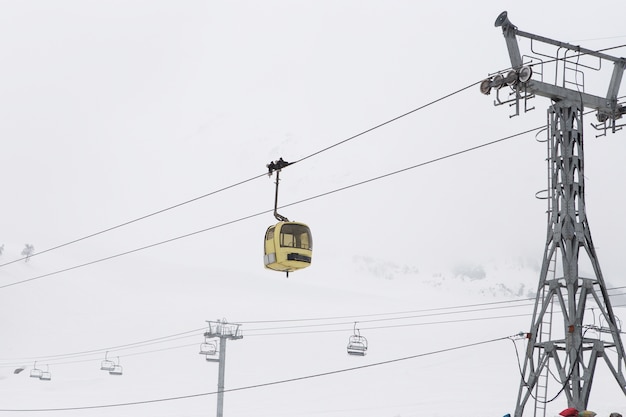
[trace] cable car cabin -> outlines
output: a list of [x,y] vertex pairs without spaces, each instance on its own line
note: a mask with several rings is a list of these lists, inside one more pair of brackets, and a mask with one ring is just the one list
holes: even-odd
[[349,355],[360,356],[365,356],[367,349],[367,340],[364,336],[354,335],[349,338],[349,341],[347,347],[347,352]]
[[278,271],[290,272],[308,267],[311,263],[312,253],[312,237],[311,232],[308,226],[302,223],[294,222],[282,221],[268,228],[265,236],[264,255],[264,263],[266,268]]

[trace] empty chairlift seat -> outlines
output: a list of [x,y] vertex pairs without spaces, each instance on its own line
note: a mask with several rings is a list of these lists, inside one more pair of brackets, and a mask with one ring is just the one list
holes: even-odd
[[51,371],[50,373],[47,369],[46,371],[42,371],[41,375],[39,378],[40,380],[45,381],[50,381],[51,379]]
[[33,368],[30,372],[30,377],[37,378],[41,378],[42,374],[43,374],[43,370],[36,367],[36,361],[33,366]]
[[215,342],[213,341],[208,341],[206,342],[201,344],[199,354],[206,355],[215,355],[217,351],[217,347]]
[[110,375],[122,375],[123,373],[123,369],[121,365],[117,364],[113,366],[113,367],[109,372]]
[[100,369],[106,371],[110,371],[114,368],[115,364],[115,362],[111,360],[108,359],[108,352],[106,352],[105,355],[105,357],[103,361],[101,361],[101,364]]
[[122,375],[123,373],[123,369],[119,362],[119,358],[118,356],[117,360],[109,371],[109,374],[112,375]]
[[351,335],[347,347],[347,352],[349,355],[360,356],[365,356],[368,346],[367,340],[365,337],[358,335]]

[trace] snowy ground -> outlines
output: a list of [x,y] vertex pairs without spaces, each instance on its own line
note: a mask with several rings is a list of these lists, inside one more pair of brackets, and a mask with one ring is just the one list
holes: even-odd
[[[160,417],[213,415],[216,407],[217,364],[206,362],[198,353],[206,320],[224,319],[242,324],[244,339],[227,342],[226,389],[240,389],[225,395],[225,415],[242,417],[263,415],[294,416],[387,416],[392,417],[468,415],[500,416],[513,411],[520,377],[514,343],[505,338],[527,328],[533,303],[522,297],[473,290],[494,273],[478,281],[443,273],[430,275],[373,259],[331,263],[323,262],[289,277],[260,269],[253,274],[220,271],[200,266],[190,267],[133,255],[100,265],[95,273],[87,268],[6,288],[0,294],[4,313],[0,321],[3,337],[0,347],[0,409],[3,415],[155,416]],[[598,372],[589,408],[602,416],[624,409],[625,401],[611,377]],[[5,268],[3,283],[37,276],[71,261],[43,255]],[[348,357],[345,348],[355,322],[371,346],[366,357]],[[98,369],[106,351],[124,366],[123,376],[112,376]],[[36,359],[38,367],[51,370],[53,380],[46,382],[28,377]],[[567,406],[561,396],[547,407],[551,417]],[[121,346],[182,333],[180,336],[132,347]],[[516,273],[530,280],[534,272],[520,267]],[[23,411],[77,407],[77,411]],[[11,373],[20,363],[28,368],[18,375]],[[108,405],[136,402],[142,404],[99,408]],[[132,270],[132,276],[114,273],[120,270]],[[518,349],[523,352],[523,341],[516,341]],[[432,285],[438,275],[440,285]]]

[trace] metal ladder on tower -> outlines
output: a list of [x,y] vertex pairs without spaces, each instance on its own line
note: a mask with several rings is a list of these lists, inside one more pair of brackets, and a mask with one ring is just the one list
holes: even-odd
[[[547,401],[548,385],[550,375],[549,362],[542,370],[538,378],[535,388],[534,396],[535,402],[534,417],[546,417],[546,407]],[[548,200],[547,217],[547,224],[552,225],[551,217],[553,210],[553,198],[554,188],[552,183],[553,179],[551,164],[554,163],[550,149],[551,144],[549,132],[548,133],[548,138],[542,140],[536,139],[540,142],[546,142],[547,146],[547,150],[548,188],[543,190],[545,197],[538,196],[543,192],[537,193],[537,198]],[[537,343],[541,344],[545,341],[550,341],[552,334],[552,321],[554,305],[554,300],[552,299],[547,311],[543,316],[539,332],[537,336]],[[546,280],[541,287],[541,304],[544,305],[547,289],[547,282],[556,279],[558,248],[554,252],[549,262],[546,276]]]
[[[547,397],[550,373],[549,362],[548,363],[539,374],[535,390],[535,406],[534,417],[546,417],[546,405],[548,401]],[[538,343],[551,340],[553,310],[554,306],[554,300],[551,300],[549,307],[544,316],[540,327],[540,331],[537,340]],[[550,265],[548,271],[548,275],[554,279],[556,275],[556,253],[550,261]],[[545,298],[546,286],[543,286],[542,291],[542,300]]]

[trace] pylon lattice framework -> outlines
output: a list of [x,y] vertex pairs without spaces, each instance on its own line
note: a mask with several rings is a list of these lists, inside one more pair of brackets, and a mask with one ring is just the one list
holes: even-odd
[[[481,83],[481,92],[488,95],[493,88],[498,92],[494,105],[508,104],[515,107],[515,115],[519,115],[520,103],[528,110],[527,101],[537,95],[549,98],[554,102],[548,111],[548,219],[547,236],[537,294],[522,372],[514,417],[522,417],[526,405],[531,397],[535,400],[534,416],[545,415],[549,393],[564,393],[569,406],[583,411],[587,408],[595,371],[599,357],[603,359],[626,396],[625,360],[624,348],[593,243],[585,209],[583,133],[583,111],[585,107],[596,108],[598,120],[605,134],[609,130],[614,132],[622,127],[617,122],[626,111],[625,107],[616,101],[626,62],[625,58],[617,58],[518,30],[503,11],[494,24],[502,27],[513,69],[505,75],[497,74]],[[557,64],[562,61],[564,75],[568,69],[579,73],[577,58],[582,54],[590,54],[600,59],[613,61],[614,67],[606,98],[584,93],[584,86],[574,83],[576,90],[566,89],[567,81],[563,78],[563,85],[544,83],[542,70],[539,77],[533,77],[532,67],[524,66],[517,42],[517,36],[552,45],[566,51],[562,58],[554,57]],[[584,319],[585,312],[591,305],[600,311],[599,323],[585,324]],[[582,277],[578,266],[583,259],[591,266],[592,276]],[[506,85],[511,86],[511,99],[500,100],[500,89]],[[560,386],[548,391],[548,381],[553,376],[558,379]],[[562,317],[562,328],[554,330],[555,315]]]

